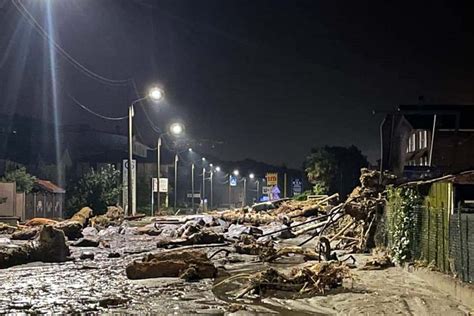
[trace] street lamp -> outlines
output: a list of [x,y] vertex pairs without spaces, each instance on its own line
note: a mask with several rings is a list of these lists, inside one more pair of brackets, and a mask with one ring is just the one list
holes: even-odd
[[134,198],[132,183],[133,180],[132,175],[133,148],[133,125],[134,105],[139,102],[148,99],[152,100],[154,102],[158,102],[162,100],[164,96],[163,91],[157,87],[153,87],[145,97],[142,97],[135,100],[129,105],[128,114],[128,169],[127,167],[128,175],[128,179],[127,183],[128,189],[127,214],[129,214],[131,208],[132,215],[136,215],[136,210],[134,206],[135,205],[133,200]]
[[250,173],[249,176],[250,179],[254,179],[255,177],[254,173]]
[[[175,157],[174,164],[175,162],[174,171],[174,181],[175,185],[174,186],[174,208],[176,212],[177,205],[178,187],[178,170],[179,154],[184,151],[178,152],[177,150],[175,153]],[[188,152],[192,152],[192,149],[190,148],[187,149]]]
[[[171,124],[169,128],[169,132],[166,133],[158,137],[157,148],[157,204],[157,212],[159,212],[161,204],[160,188],[161,166],[161,153],[162,137],[163,135],[170,134],[176,137],[178,137],[182,135],[184,131],[184,126],[182,123],[176,122]],[[157,92],[155,92],[155,97],[156,97],[160,94]],[[177,157],[175,157],[175,165],[177,164],[177,160],[176,162]],[[152,92],[149,94],[151,95],[154,93]],[[175,181],[176,179],[176,173],[175,175]],[[176,181],[175,183],[175,188],[176,186]]]
[[240,175],[239,174],[239,172],[237,169],[233,171],[233,175],[236,176]]

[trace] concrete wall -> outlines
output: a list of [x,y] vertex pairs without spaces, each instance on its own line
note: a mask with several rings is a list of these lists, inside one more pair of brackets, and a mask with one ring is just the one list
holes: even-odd
[[6,197],[7,199],[5,203],[1,204],[0,205],[0,216],[16,216],[16,185],[13,181],[13,183],[0,183],[0,197]]

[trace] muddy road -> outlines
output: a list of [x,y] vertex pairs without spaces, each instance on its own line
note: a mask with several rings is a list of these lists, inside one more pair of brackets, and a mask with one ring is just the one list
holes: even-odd
[[[141,280],[129,280],[125,273],[126,265],[149,251],[156,251],[157,236],[137,235],[129,228],[120,231],[111,229],[101,235],[101,247],[70,247],[74,261],[51,264],[36,262],[0,270],[0,314],[11,313],[98,313],[111,312],[115,313],[202,314],[248,314],[327,315],[387,314],[422,315],[463,315],[469,310],[447,295],[430,286],[422,280],[404,270],[395,267],[379,271],[367,271],[352,269],[354,279],[344,283],[344,288],[321,295],[296,299],[294,293],[274,293],[264,297],[248,296],[242,299],[235,299],[235,292],[247,282],[250,274],[269,266],[285,271],[304,263],[299,257],[290,257],[273,264],[257,262],[255,256],[231,254],[225,258],[225,253],[216,255],[212,260],[221,272],[217,280],[207,279],[191,283],[178,278],[161,278]],[[231,283],[221,284],[222,280],[230,275],[244,275]],[[358,264],[363,263],[369,256],[357,255]],[[7,236],[0,236],[1,243],[11,243]],[[216,247],[206,249],[209,254],[216,252]],[[110,253],[119,253],[120,257],[110,258]],[[92,259],[79,259],[83,257],[95,257]]]

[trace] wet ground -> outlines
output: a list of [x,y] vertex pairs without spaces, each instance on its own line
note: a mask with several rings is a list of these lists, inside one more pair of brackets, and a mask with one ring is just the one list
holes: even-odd
[[[0,314],[9,313],[101,313],[105,312],[147,314],[225,314],[229,313],[244,314],[329,315],[389,314],[418,315],[463,315],[470,309],[459,304],[451,297],[430,286],[422,280],[400,268],[391,268],[381,271],[370,271],[352,270],[355,276],[354,280],[345,283],[345,288],[325,295],[303,298],[293,298],[293,294],[276,293],[271,297],[262,298],[252,297],[237,300],[234,293],[247,281],[251,273],[269,266],[256,262],[253,256],[231,254],[227,259],[222,253],[215,257],[215,264],[220,267],[222,276],[215,280],[208,279],[190,283],[177,278],[168,278],[141,280],[128,280],[125,274],[125,266],[133,260],[140,258],[147,251],[157,251],[156,246],[157,236],[135,235],[132,229],[125,228],[119,232],[111,230],[101,235],[102,246],[98,248],[71,247],[72,255],[77,260],[59,264],[32,263],[0,270]],[[289,258],[272,266],[285,270],[301,262],[298,258]],[[218,285],[228,274],[234,275],[239,274],[243,277],[233,282]],[[94,253],[94,260],[82,260],[78,258],[85,252]],[[122,255],[118,258],[108,258],[110,252],[116,252]],[[359,263],[365,260],[367,256],[357,256]],[[206,249],[210,253],[215,252],[218,248]]]

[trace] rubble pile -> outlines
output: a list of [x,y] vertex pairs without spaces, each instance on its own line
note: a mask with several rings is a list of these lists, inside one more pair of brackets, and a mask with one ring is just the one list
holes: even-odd
[[269,268],[261,272],[251,275],[249,284],[236,296],[240,298],[251,292],[259,295],[263,295],[270,290],[287,291],[296,292],[302,294],[322,294],[331,289],[342,286],[343,280],[351,276],[349,268],[343,263],[332,261],[326,261],[295,269],[288,275],[284,274],[273,268]]

